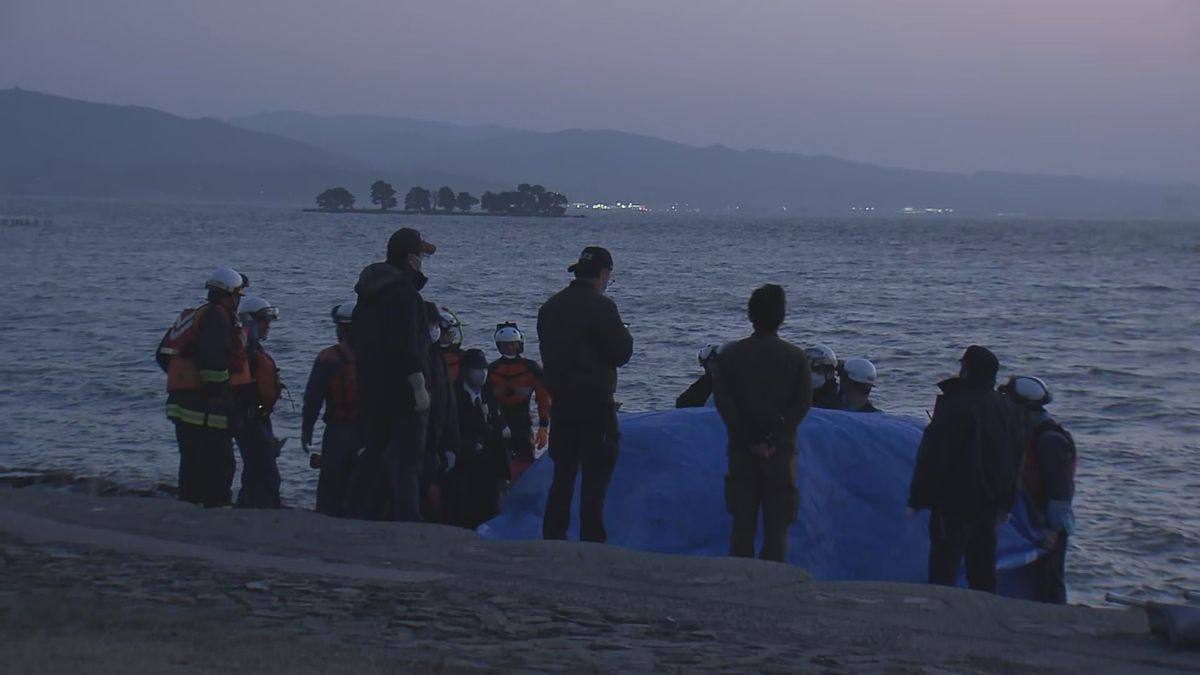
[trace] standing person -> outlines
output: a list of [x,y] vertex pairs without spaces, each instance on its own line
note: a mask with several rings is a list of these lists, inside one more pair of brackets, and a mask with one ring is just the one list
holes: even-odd
[[442,322],[442,328],[437,343],[441,350],[441,357],[446,367],[447,373],[451,382],[456,382],[460,379],[463,335],[461,322],[455,313],[446,306],[441,306],[439,310]]
[[271,323],[279,318],[279,309],[260,297],[250,297],[240,303],[239,314],[247,332],[247,358],[252,382],[234,389],[243,418],[236,438],[242,461],[241,488],[235,505],[241,508],[280,508],[280,479],[276,461],[282,444],[274,435],[271,416],[283,390],[276,363],[263,345],[270,333]]
[[841,370],[841,409],[850,412],[860,412],[869,413],[882,411],[874,406],[870,399],[871,392],[876,382],[877,376],[876,368],[872,362],[863,358],[852,358],[847,360]]
[[450,327],[435,303],[425,302],[429,326],[430,350],[430,369],[429,388],[431,396],[426,452],[422,467],[422,513],[425,520],[436,522],[442,520],[441,482],[454,461],[459,442],[458,404],[454,388],[454,381],[450,378],[443,356],[440,340]]
[[585,541],[604,542],[607,538],[603,522],[604,497],[619,454],[619,435],[614,397],[618,369],[632,357],[633,339],[614,302],[604,295],[613,270],[613,256],[603,247],[591,246],[582,250],[578,262],[567,269],[576,277],[566,288],[547,300],[539,310],[537,328],[547,389],[555,402],[551,416],[550,454],[555,466],[543,522],[543,536],[547,539],[566,539],[576,475],[582,470],[580,510],[580,538]]
[[499,501],[499,488],[508,477],[508,460],[501,442],[502,420],[495,400],[486,384],[488,372],[488,363],[482,350],[470,349],[462,352],[462,377],[454,386],[458,411],[457,417],[459,422],[458,447],[453,466],[445,477],[443,495],[445,520],[448,524],[473,529],[495,516]]
[[[551,398],[544,385],[542,368],[536,361],[523,357],[524,337],[516,323],[506,322],[498,325],[493,338],[501,357],[489,365],[487,385],[498,405],[505,427],[504,439],[508,440],[511,469],[511,480],[515,482],[535,461],[535,449],[544,450],[548,441],[548,429],[552,407]],[[536,398],[538,425],[535,438],[531,418],[531,401]]]
[[994,593],[996,588],[995,563],[996,529],[1011,511],[1016,499],[1019,466],[1024,450],[1024,426],[1018,407],[994,389],[1000,362],[990,350],[973,344],[962,354],[959,376],[939,383],[941,393],[920,444],[910,487],[909,510],[930,509],[929,583],[955,586],[965,555],[969,588]]
[[699,363],[703,371],[702,375],[676,399],[676,408],[699,407],[704,407],[712,396],[712,386],[713,372],[722,346],[714,343],[710,343],[700,350],[698,357]]
[[1023,466],[1022,491],[1033,525],[1040,537],[1039,544],[1045,553],[1033,565],[1038,577],[1034,600],[1056,604],[1066,604],[1065,559],[1069,538],[1074,532],[1075,520],[1072,503],[1075,490],[1077,451],[1072,435],[1044,409],[1054,398],[1045,383],[1040,378],[1020,376],[1011,378],[1001,391],[1018,403],[1025,411],[1027,428],[1031,429],[1027,443]]
[[316,358],[306,385],[302,415],[302,444],[306,452],[310,452],[316,422],[323,406],[325,424],[319,457],[319,475],[316,499],[316,512],[340,518],[345,515],[350,478],[358,452],[364,447],[364,436],[357,399],[356,368],[355,355],[349,344],[350,330],[355,302],[347,302],[332,307],[331,316],[336,328],[337,343],[322,350]]
[[211,508],[228,506],[232,499],[232,483],[236,468],[232,440],[236,420],[232,387],[249,381],[243,332],[237,317],[237,306],[248,282],[245,276],[229,268],[219,268],[206,281],[207,301],[197,308],[184,310],[162,339],[156,357],[160,366],[167,374],[167,393],[166,416],[174,422],[180,455],[178,499]]
[[837,379],[838,367],[838,359],[836,353],[828,346],[822,344],[806,349],[806,354],[810,365],[811,373],[812,407],[828,409],[837,409],[841,408],[842,398]]
[[785,317],[786,301],[784,290],[773,283],[755,289],[748,303],[748,315],[753,327],[753,335],[723,348],[714,376],[714,395],[716,406],[727,427],[728,439],[728,473],[725,478],[725,501],[733,520],[729,555],[737,557],[753,557],[757,524],[761,510],[764,534],[760,558],[780,562],[785,561],[788,528],[798,515],[799,493],[796,484],[796,435],[798,426],[811,407],[812,398],[810,368],[805,351],[778,337],[778,330]]
[[426,307],[420,293],[428,278],[422,273],[423,261],[437,249],[412,228],[401,228],[388,239],[386,262],[373,263],[364,269],[355,288],[358,296],[351,329],[351,345],[356,357],[360,411],[363,417],[366,447],[355,467],[350,500],[350,516],[361,518],[382,518],[389,496],[394,519],[402,521],[420,521],[420,469],[425,450],[431,396],[427,384],[430,374],[430,345]]

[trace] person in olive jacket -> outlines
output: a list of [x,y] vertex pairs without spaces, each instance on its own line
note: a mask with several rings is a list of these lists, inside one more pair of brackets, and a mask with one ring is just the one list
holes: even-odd
[[543,521],[543,536],[547,539],[565,539],[570,519],[570,510],[577,473],[582,469],[580,512],[580,540],[604,543],[607,537],[603,522],[604,497],[618,457],[618,425],[614,398],[617,382],[617,370],[632,358],[633,339],[614,302],[604,295],[613,269],[613,257],[604,247],[585,247],[577,263],[568,269],[576,278],[567,287],[546,301],[539,310],[537,328],[545,383],[554,402],[551,417],[549,453],[555,466]]
[[747,311],[754,330],[752,336],[723,347],[714,374],[714,400],[728,432],[728,471],[725,482],[725,503],[733,519],[729,555],[737,557],[753,557],[757,524],[761,510],[764,533],[760,558],[780,562],[785,561],[788,530],[799,510],[799,493],[796,483],[796,436],[798,426],[812,406],[811,371],[805,351],[780,338],[777,332],[784,319],[786,306],[785,292],[779,285],[768,284],[752,292]]

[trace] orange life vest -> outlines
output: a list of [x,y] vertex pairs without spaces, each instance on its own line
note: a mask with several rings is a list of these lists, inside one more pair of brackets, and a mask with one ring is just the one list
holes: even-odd
[[197,308],[184,310],[162,338],[156,356],[158,363],[167,373],[167,392],[197,391],[201,389],[203,381],[194,357],[196,340],[201,322],[211,308],[216,307],[225,312],[231,333],[230,339],[231,349],[227,367],[229,384],[235,386],[250,382],[245,353],[247,337],[236,317],[219,305],[206,303]]
[[356,423],[359,419],[359,407],[357,401],[356,366],[354,353],[347,345],[339,344],[324,349],[321,357],[324,358],[326,353],[332,352],[334,358],[340,362],[341,366],[337,374],[330,383],[330,388],[326,395],[326,423]]
[[275,405],[282,396],[283,386],[275,360],[261,347],[261,346],[253,352],[254,364],[252,369],[256,395],[259,403],[268,414],[273,411]]
[[446,367],[449,380],[456,383],[459,380],[461,371],[461,352],[457,349],[442,349],[442,357]]
[[1071,443],[1071,453],[1069,471],[1070,479],[1073,483],[1077,465],[1077,454],[1073,438],[1066,430],[1053,420],[1046,420],[1037,426],[1032,433],[1025,454],[1023,472],[1023,488],[1037,506],[1044,508],[1047,501],[1041,474],[1041,470],[1037,460],[1036,445],[1039,436],[1046,431],[1054,431],[1060,433]]
[[544,385],[541,367],[535,362],[526,358],[506,359],[502,358],[492,363],[489,369],[487,383],[500,406],[507,409],[522,408],[528,411],[531,398],[536,394],[539,419],[549,420],[551,402],[549,394]]

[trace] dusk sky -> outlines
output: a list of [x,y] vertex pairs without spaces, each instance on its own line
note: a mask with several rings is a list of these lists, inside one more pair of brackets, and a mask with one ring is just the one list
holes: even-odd
[[823,154],[904,167],[958,170],[991,169],[1200,181],[1200,0],[727,0],[414,0],[0,0],[0,87],[15,86],[103,102],[145,105],[188,116],[230,116],[277,109],[330,113],[372,113],[536,129],[611,128],[704,145],[712,143]]

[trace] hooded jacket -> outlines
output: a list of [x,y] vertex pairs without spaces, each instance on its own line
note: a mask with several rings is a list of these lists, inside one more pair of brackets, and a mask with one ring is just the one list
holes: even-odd
[[422,373],[428,382],[430,378],[430,344],[425,304],[419,292],[426,282],[426,278],[406,265],[386,262],[371,264],[363,270],[355,287],[357,300],[351,324],[350,343],[356,357],[356,376],[361,413],[365,419],[389,419],[398,414],[411,414],[415,408],[415,400],[407,377],[415,373]]
[[987,382],[971,382],[953,377],[938,384],[943,393],[937,399],[932,419],[922,437],[910,486],[909,507],[916,509],[928,508],[956,519],[972,519],[1012,510],[1017,494],[1021,461],[1025,450],[1027,430],[1022,410]]

